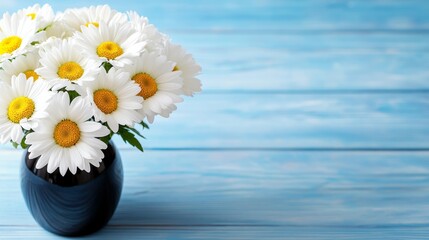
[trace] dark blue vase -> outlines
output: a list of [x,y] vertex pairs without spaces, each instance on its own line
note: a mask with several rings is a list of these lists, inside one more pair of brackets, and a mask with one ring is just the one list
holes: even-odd
[[27,150],[23,153],[23,159],[21,169],[21,187],[24,198],[29,210],[38,224],[48,231],[59,235],[68,236],[80,236],[90,234],[102,228],[109,222],[115,211],[121,195],[123,183],[123,169],[121,159],[119,153],[111,141],[107,149],[103,151],[105,156],[99,168],[92,166],[90,173],[83,171],[79,171],[74,175],[68,171],[65,176],[61,176],[58,170],[49,175],[46,167],[39,169],[35,167],[38,159],[29,159],[29,154]]

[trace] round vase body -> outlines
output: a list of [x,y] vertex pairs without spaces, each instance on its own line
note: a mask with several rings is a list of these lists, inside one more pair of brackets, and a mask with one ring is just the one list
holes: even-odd
[[121,159],[119,153],[111,141],[107,149],[103,150],[104,156],[103,160],[99,168],[92,166],[90,173],[78,170],[75,176],[68,171],[65,176],[61,176],[59,169],[49,175],[46,167],[39,169],[35,168],[38,158],[30,160],[28,151],[25,149],[21,166],[21,190],[26,203],[29,210],[38,224],[48,231],[59,235],[68,236],[80,236],[90,234],[97,231],[106,225],[114,214],[121,195],[123,183],[123,169]]

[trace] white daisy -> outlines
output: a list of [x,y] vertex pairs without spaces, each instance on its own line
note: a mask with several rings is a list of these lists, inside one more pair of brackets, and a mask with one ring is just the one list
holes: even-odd
[[64,39],[56,37],[51,37],[49,38],[38,45],[37,47],[39,51],[39,55],[47,54],[50,50],[51,48],[60,46],[62,43],[62,42]]
[[182,88],[184,95],[191,96],[197,92],[201,92],[201,82],[196,76],[201,72],[201,68],[194,59],[191,54],[186,53],[185,49],[184,49],[179,45],[172,44],[168,41],[165,46],[164,53],[167,57],[167,59],[176,63],[174,69],[174,71],[180,70],[182,72],[181,76],[183,79],[183,88]]
[[0,21],[0,61],[7,59],[11,59],[17,56],[25,53],[32,48],[32,43],[40,41],[44,36],[44,32],[36,33],[37,29],[36,22],[33,21],[28,17],[24,15],[15,13],[11,15],[9,13],[5,13]]
[[0,70],[0,80],[10,84],[11,82],[12,76],[17,76],[21,73],[24,73],[27,78],[33,77],[35,81],[39,79],[39,75],[35,71],[39,66],[39,62],[40,58],[37,52],[33,51],[24,55],[17,56],[13,61],[4,61],[1,66],[2,70]]
[[147,17],[141,16],[136,12],[131,10],[128,14],[130,21],[131,24],[135,30],[141,33],[142,40],[146,41],[147,43],[145,47],[147,50],[152,51],[156,51],[160,52],[160,51],[163,47],[164,42],[167,37],[158,31],[158,29],[152,24],[150,24]]
[[128,73],[112,68],[107,74],[105,70],[102,70],[96,80],[86,84],[88,91],[88,95],[94,107],[94,116],[96,121],[106,122],[111,130],[116,133],[119,129],[119,125],[133,126],[135,122],[141,122],[143,117],[137,110],[141,109],[143,98],[137,95],[140,91],[139,85],[129,80],[130,78]]
[[71,37],[73,36],[73,31],[70,31],[70,30],[66,25],[63,20],[63,15],[65,15],[61,12],[60,12],[55,15],[54,19],[50,25],[46,29],[46,37],[48,40],[53,37],[56,38],[62,38],[60,39]]
[[41,7],[38,3],[34,5],[29,7],[18,11],[18,14],[27,16],[27,17],[36,22],[37,26],[37,30],[39,30],[44,29],[50,25],[51,25],[54,20],[55,16],[54,12],[52,8],[49,4],[45,4]]
[[168,106],[168,108],[164,109],[163,110],[160,114],[159,112],[159,115],[165,118],[168,118],[173,111],[177,110],[177,106],[175,105],[172,105]]
[[101,149],[106,149],[107,145],[98,138],[108,135],[110,132],[106,127],[99,123],[90,120],[92,116],[91,106],[88,100],[81,97],[77,97],[71,102],[68,94],[64,92],[56,93],[47,110],[49,117],[40,120],[40,124],[33,132],[28,134],[26,138],[26,144],[30,145],[29,150],[30,153],[29,158],[39,158],[35,167],[39,169],[47,166],[48,173],[52,173],[59,168],[61,175],[64,176],[68,170],[74,175],[78,169],[90,172],[90,166],[99,167],[104,155]]
[[68,28],[73,32],[77,31],[81,31],[81,27],[87,27],[91,25],[98,27],[100,22],[108,23],[113,22],[121,24],[127,22],[127,16],[124,14],[116,11],[112,9],[107,5],[101,5],[97,6],[92,6],[83,8],[75,9],[70,9],[64,12],[63,21]]
[[72,85],[71,83],[81,84],[86,81],[93,81],[98,73],[99,71],[99,65],[90,60],[89,60],[78,51],[77,52],[78,47],[73,39],[67,39],[63,40],[55,39],[57,40],[52,40],[51,45],[44,45],[43,49],[40,53],[41,57],[40,61],[41,67],[35,70],[40,76],[47,81],[52,81],[53,84],[58,84],[62,86],[67,86]]
[[141,34],[135,31],[129,23],[124,24],[120,24],[113,22],[107,24],[103,22],[100,22],[98,27],[91,25],[82,29],[82,32],[78,32],[75,34],[79,47],[84,50],[82,53],[93,59],[100,65],[104,62],[108,62],[117,67],[122,67],[126,64],[132,64],[132,58],[139,56],[144,49],[145,43],[141,39]]
[[0,142],[4,143],[10,141],[20,144],[24,136],[23,129],[28,130],[35,128],[37,125],[37,120],[46,116],[45,110],[52,95],[52,94],[49,90],[49,85],[43,81],[38,81],[34,82],[32,78],[27,80],[26,76],[22,73],[17,76],[12,76],[11,85],[3,83],[1,87],[2,93],[0,96]]
[[144,97],[143,107],[140,111],[147,117],[149,122],[152,123],[155,115],[167,116],[175,108],[174,104],[182,101],[182,99],[179,95],[183,84],[180,76],[181,72],[179,71],[173,71],[174,63],[168,61],[164,56],[160,56],[155,53],[149,53],[145,52],[139,57],[135,59],[133,65],[127,66],[126,71],[130,73],[131,79],[135,81],[140,86],[141,90],[138,95]]

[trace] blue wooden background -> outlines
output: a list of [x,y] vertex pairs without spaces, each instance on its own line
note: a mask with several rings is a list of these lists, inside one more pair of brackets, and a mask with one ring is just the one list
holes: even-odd
[[[118,210],[108,227],[87,239],[371,239],[429,239],[429,0],[263,0],[233,1],[224,0],[154,1],[107,1],[113,7],[122,11],[134,9],[147,16],[154,24],[188,49],[203,66],[204,93],[186,100],[169,119],[160,119],[147,133],[146,152],[142,154],[117,141],[125,164],[125,188]],[[57,237],[40,229],[29,214],[20,195],[18,169],[21,152],[3,146],[0,150],[0,239],[48,239]],[[14,11],[35,2],[29,1],[1,1],[2,11]],[[58,10],[90,4],[82,0],[49,2]],[[93,0],[91,4],[102,4],[106,1]]]

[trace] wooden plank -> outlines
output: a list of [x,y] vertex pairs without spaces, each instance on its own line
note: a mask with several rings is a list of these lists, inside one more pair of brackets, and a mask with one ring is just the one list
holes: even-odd
[[[429,228],[425,227],[401,227],[392,229],[364,228],[363,227],[355,229],[345,228],[322,228],[312,227],[308,228],[294,227],[216,227],[135,227],[110,226],[97,234],[85,237],[85,239],[121,239],[125,237],[128,239],[146,239],[150,240],[163,239],[212,239],[216,240],[221,239],[265,239],[294,240],[298,239],[319,240],[325,240],[340,239],[344,240],[353,239],[379,240],[380,238],[384,238],[394,240],[413,239],[415,240],[428,239],[427,234]],[[57,239],[58,237],[46,232],[38,231],[31,227],[0,227],[0,231],[5,239],[19,239],[23,238],[40,239]]]
[[[429,32],[429,5],[426,0],[334,1],[230,1],[217,1],[155,2],[145,1],[129,4],[115,2],[110,5],[121,10],[135,9],[148,16],[151,21],[189,49],[203,66],[204,93],[179,105],[179,111],[169,119],[159,119],[147,134],[147,152],[139,153],[120,143],[126,174],[124,194],[116,215],[105,230],[89,238],[174,239],[249,239],[427,239],[428,223],[429,129],[427,122],[429,98],[428,91],[429,66],[427,36]],[[31,218],[20,195],[18,169],[20,152],[1,147],[0,155],[0,239],[48,239],[56,237],[40,229]],[[53,3],[56,9],[88,5],[85,1],[64,2]],[[25,7],[8,5],[9,10]],[[95,0],[91,4],[102,4],[106,2]]]
[[[338,236],[357,238],[367,234],[372,237],[391,236],[392,232],[402,232],[403,236],[419,236],[427,229],[429,216],[428,189],[429,164],[428,160],[429,152],[316,152],[248,151],[149,151],[143,155],[132,151],[122,151],[126,176],[123,196],[116,214],[107,229],[94,237],[124,234],[141,234],[146,230],[157,239],[173,234],[186,238],[198,235],[189,235],[188,231],[201,233],[200,237],[232,236],[238,239],[248,236],[257,236],[263,232],[273,232],[273,237],[296,236],[314,239]],[[0,237],[13,235],[18,238],[33,235],[40,238],[49,236],[36,227],[25,207],[20,195],[18,170],[20,151],[2,151],[0,160],[0,229],[12,229],[10,234],[0,230]],[[247,232],[251,227],[254,231]]]
[[382,54],[397,55],[405,53],[417,53],[422,52],[427,54],[429,47],[427,41],[427,35],[423,34],[388,34],[380,32],[366,33],[353,32],[347,33],[327,33],[314,31],[314,33],[303,34],[295,33],[285,34],[281,33],[277,34],[248,34],[234,33],[228,34],[213,32],[215,33],[192,33],[172,32],[171,37],[174,42],[181,43],[192,52],[205,50],[210,51],[218,50],[225,53],[232,49],[245,50],[253,49],[257,50],[264,49],[271,51],[277,50],[285,53],[302,54],[307,54],[314,53],[315,55],[328,53],[341,55],[348,54]]
[[[425,93],[419,94],[339,94],[335,95],[313,94],[302,95],[286,94],[202,94],[194,98],[187,99],[169,119],[159,118],[145,134],[147,140],[143,141],[143,145],[148,148],[299,148],[429,148],[429,128],[427,121],[429,114],[429,95]],[[118,146],[127,148],[118,140]]]
[[429,55],[416,53],[396,55],[374,53],[348,54],[339,54],[330,52],[308,53],[297,54],[275,50],[259,49],[227,49],[231,51],[206,51],[203,56],[201,51],[195,52],[200,55],[200,62],[205,68],[202,77],[204,90],[287,90],[299,90],[364,89],[429,89],[429,83]]
[[[148,140],[142,140],[143,146],[149,149],[205,148],[214,149],[232,149],[243,148],[247,149],[274,148],[286,149],[291,148],[330,148],[341,149],[356,148],[360,149],[365,148],[381,149],[386,148],[429,148],[429,126],[427,122],[429,115],[429,97],[428,93],[404,94],[399,93],[373,94],[292,94],[224,93],[222,94],[201,94],[194,98],[188,98],[185,102],[178,105],[179,109],[167,119],[161,118],[156,119],[150,130],[142,131]],[[119,137],[114,140],[120,148],[129,148]],[[0,149],[12,149],[10,145],[1,145]]]
[[[238,31],[254,30],[275,31],[292,29],[297,30],[328,29],[328,30],[345,29],[428,29],[429,23],[429,18],[427,14],[429,7],[426,0],[389,0],[367,1],[346,1],[338,0],[326,1],[318,0],[296,1],[273,0],[261,1],[256,0],[244,1],[232,1],[226,0],[212,1],[208,0],[200,1],[194,0],[181,2],[173,1],[146,1],[110,2],[111,6],[121,11],[134,10],[148,16],[153,23],[165,30],[173,29],[184,30],[194,29],[205,30],[227,30]],[[72,7],[89,6],[87,1],[56,1],[51,3],[57,11]],[[4,11],[14,11],[27,5],[17,2],[13,4],[4,4]],[[91,4],[105,4],[105,1],[95,0]]]
[[326,35],[322,34],[304,35],[260,35],[190,34],[173,34],[173,39],[182,44],[193,54],[203,68],[202,81],[205,90],[301,90],[362,89],[429,89],[429,46],[426,35],[396,35],[374,34]]
[[[250,34],[239,32],[228,34],[216,32],[174,31],[167,31],[177,43],[183,44],[195,57],[203,68],[202,81],[205,90],[257,90],[348,89],[429,89],[429,45],[427,39],[427,35],[420,32],[414,32],[388,34],[382,31],[368,32],[361,32],[352,30],[344,32],[321,32],[316,30],[303,32],[287,32],[277,31],[270,33],[264,33],[262,29]],[[357,3],[364,9],[370,9],[380,7],[391,8],[392,14],[397,14],[399,8],[406,12],[412,7],[417,8],[422,2],[405,1],[395,2],[385,2],[364,1]],[[318,4],[328,3],[298,3],[283,1],[276,2],[268,0],[266,7],[278,9],[280,4],[292,5],[292,7],[313,9]],[[156,8],[174,8],[177,3],[169,2],[160,3],[156,2],[143,5],[149,9]],[[212,2],[197,3],[191,1],[181,4],[185,7],[204,8],[214,6]],[[199,15],[207,12],[195,12],[178,10],[179,14]],[[219,8],[224,7],[228,8],[230,1],[219,2]],[[352,7],[353,11],[362,14],[368,14],[358,7]],[[251,2],[249,6],[253,8],[260,7],[257,2]],[[67,3],[57,3],[69,6],[88,3]],[[205,18],[192,24],[186,24],[191,26],[204,22]],[[386,9],[382,14],[390,14]],[[161,19],[169,19],[161,14]],[[240,10],[245,12],[248,4],[245,8]],[[270,81],[260,81],[265,78]],[[264,12],[259,9],[258,14]],[[344,21],[335,21],[339,24]],[[423,7],[415,11],[420,11]],[[289,22],[285,25],[290,26]]]

